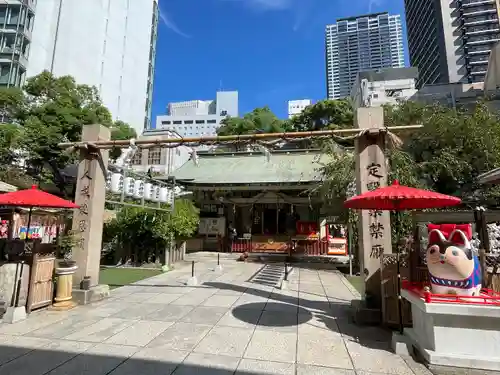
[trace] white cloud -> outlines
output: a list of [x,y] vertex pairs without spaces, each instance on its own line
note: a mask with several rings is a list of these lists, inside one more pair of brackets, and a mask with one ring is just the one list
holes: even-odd
[[179,28],[170,16],[164,11],[160,9],[159,11],[159,15],[162,22],[166,27],[175,33],[185,38],[190,38],[190,36],[179,29]]

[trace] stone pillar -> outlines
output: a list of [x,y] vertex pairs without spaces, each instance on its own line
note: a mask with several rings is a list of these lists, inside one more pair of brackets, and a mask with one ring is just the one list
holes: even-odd
[[[367,308],[381,308],[381,297],[380,258],[383,253],[392,253],[390,221],[390,215],[389,211],[361,210],[358,223],[360,270],[364,280]],[[387,162],[384,154],[385,148],[385,135],[376,130],[384,127],[384,118],[383,107],[373,107],[367,108],[363,107],[357,109],[355,121],[356,126],[361,129],[374,129],[356,140],[356,168],[357,194],[361,194],[379,187],[387,186]]]
[[[99,274],[105,201],[106,193],[105,186],[109,150],[89,150],[81,150],[76,183],[75,203],[81,207],[74,212],[72,227],[78,237],[72,256],[78,267],[73,280],[74,285],[79,285],[85,276],[90,276],[91,286],[97,285],[99,281]],[[110,130],[103,125],[83,125],[82,141],[106,141],[110,139]]]

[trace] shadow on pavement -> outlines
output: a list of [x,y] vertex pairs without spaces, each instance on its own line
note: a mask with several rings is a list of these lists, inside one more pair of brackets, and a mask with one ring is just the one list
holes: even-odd
[[[209,286],[221,290],[227,290],[236,291],[261,297],[272,299],[277,302],[283,303],[293,306],[288,314],[295,316],[288,321],[299,319],[298,315],[305,311],[306,316],[310,317],[307,322],[314,319],[328,329],[340,333],[345,339],[357,342],[366,347],[390,351],[391,332],[378,326],[359,326],[352,323],[349,318],[350,312],[350,301],[340,302],[333,302],[309,300],[287,295],[269,292],[253,288],[249,288],[236,285],[218,282],[205,282],[203,285]],[[277,317],[275,323],[279,325],[279,319],[284,319],[285,314],[277,306],[275,309],[262,307],[269,311],[273,311]],[[237,307],[232,311],[235,317],[240,318],[233,312],[239,308]],[[295,311],[297,305],[300,310]]]
[[32,342],[30,347],[24,347],[20,346],[21,340],[16,344],[11,345],[5,344],[0,345],[0,375],[74,375],[78,374],[101,375],[190,375],[196,374],[205,375],[263,375],[269,373],[253,369],[245,369],[245,359],[240,363],[241,358],[216,356],[205,354],[190,354],[186,352],[132,347],[120,348],[119,353],[110,354],[117,351],[117,347],[112,345],[83,343],[64,341],[50,343],[43,348],[34,347]]
[[257,328],[262,327],[292,327],[309,322],[313,316],[309,310],[293,305],[274,303],[249,303],[233,308],[232,313],[234,317],[244,322],[251,324],[255,324],[255,311],[264,311],[264,313],[257,322]]

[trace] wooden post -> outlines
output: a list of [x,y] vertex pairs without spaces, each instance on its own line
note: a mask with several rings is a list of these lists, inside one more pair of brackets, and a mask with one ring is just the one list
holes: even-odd
[[[392,253],[390,221],[390,215],[388,211],[369,210],[360,210],[358,226],[359,234],[359,256],[361,271],[365,286],[365,300],[367,308],[381,308],[381,281],[380,268],[382,254],[388,254]],[[357,108],[355,124],[359,129],[373,129],[363,136],[359,137],[356,142],[356,170],[357,194],[361,194],[379,187],[387,186],[387,163],[385,155],[385,134],[377,130],[384,128],[384,120],[383,107],[374,107],[366,108]]]
[[[90,277],[90,286],[96,286],[99,282],[99,273],[102,241],[103,221],[106,192],[105,188],[106,180],[106,172],[108,160],[108,150],[100,150],[94,154],[91,150],[81,149],[76,185],[75,203],[81,207],[74,211],[72,229],[77,233],[78,239],[72,255],[78,267],[73,280],[74,285],[79,285],[85,276]],[[82,141],[92,142],[97,141],[110,141],[110,130],[102,125],[83,125]]]

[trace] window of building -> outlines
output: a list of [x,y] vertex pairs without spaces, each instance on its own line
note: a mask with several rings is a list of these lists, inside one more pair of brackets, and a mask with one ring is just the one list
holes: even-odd
[[196,124],[204,124],[205,122],[205,120],[196,120],[196,122],[195,120]]
[[171,121],[162,121],[161,124],[164,125],[170,125],[171,123]]
[[178,125],[182,124],[182,121],[175,120],[177,121],[173,121],[173,124]]
[[216,120],[207,120],[207,123],[210,124],[215,124],[216,122]]
[[153,148],[149,150],[148,159],[148,165],[159,165],[161,162],[161,148]]
[[133,158],[132,159],[131,164],[134,165],[141,165],[142,163],[142,149],[137,149],[137,150]]
[[193,120],[186,120],[185,119],[184,124],[193,124]]

